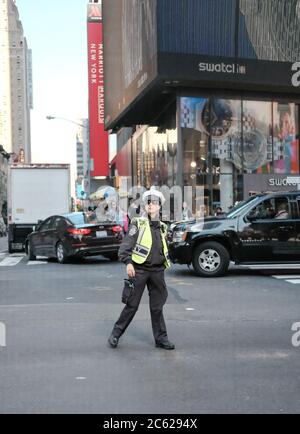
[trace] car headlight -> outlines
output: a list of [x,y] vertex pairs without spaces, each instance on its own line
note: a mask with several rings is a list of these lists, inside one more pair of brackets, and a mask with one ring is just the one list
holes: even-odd
[[176,243],[184,242],[186,240],[187,236],[187,231],[177,231],[173,233],[173,242]]

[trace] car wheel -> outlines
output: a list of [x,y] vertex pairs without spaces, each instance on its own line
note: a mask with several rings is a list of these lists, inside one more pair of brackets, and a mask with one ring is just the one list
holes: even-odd
[[35,261],[36,259],[36,257],[33,252],[32,246],[30,242],[28,242],[26,248],[27,255],[29,260],[31,261]]
[[67,257],[66,252],[64,246],[62,242],[59,242],[56,247],[56,255],[57,259],[60,264],[63,264],[67,262]]
[[199,276],[206,277],[219,277],[224,275],[228,271],[230,260],[229,252],[224,246],[216,242],[208,242],[198,246],[194,252],[193,261],[193,266],[195,271]]

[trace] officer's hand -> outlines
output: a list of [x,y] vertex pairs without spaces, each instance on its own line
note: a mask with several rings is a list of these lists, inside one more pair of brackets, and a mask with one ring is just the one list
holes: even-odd
[[128,264],[127,267],[127,273],[129,278],[134,278],[135,276],[135,270],[133,265],[132,264]]

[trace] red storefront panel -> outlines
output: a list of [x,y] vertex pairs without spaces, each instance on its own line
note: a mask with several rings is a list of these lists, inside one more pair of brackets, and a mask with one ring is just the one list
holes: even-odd
[[104,112],[104,63],[102,18],[101,3],[97,4],[89,5],[88,12],[88,57],[89,79],[89,111],[90,133],[90,140],[91,172],[91,177],[104,177],[109,176],[109,155],[108,134],[105,130],[104,121],[105,117]]

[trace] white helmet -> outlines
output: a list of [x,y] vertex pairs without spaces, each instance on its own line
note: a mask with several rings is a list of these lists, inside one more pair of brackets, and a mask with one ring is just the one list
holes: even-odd
[[151,187],[151,189],[150,190],[145,192],[143,195],[142,199],[145,204],[149,198],[154,197],[160,200],[161,205],[164,205],[166,201],[165,197],[164,196],[160,191],[155,188],[157,187]]

